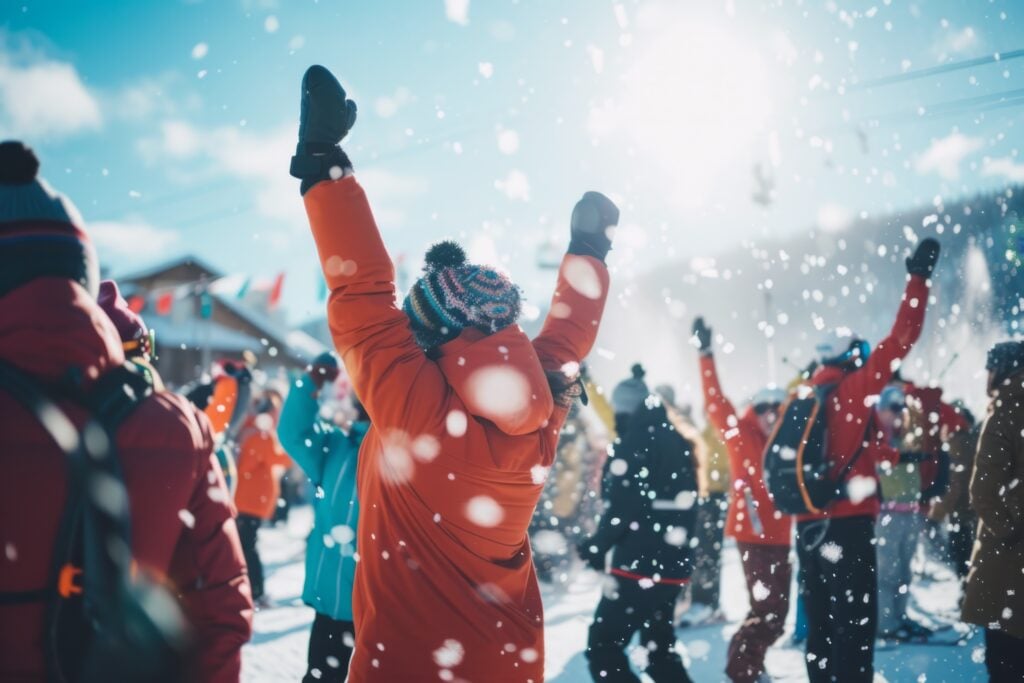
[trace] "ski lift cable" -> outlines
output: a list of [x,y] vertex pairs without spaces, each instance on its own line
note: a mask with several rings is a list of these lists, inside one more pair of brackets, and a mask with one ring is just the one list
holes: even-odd
[[972,68],[998,62],[1002,62],[1024,57],[1024,49],[1018,49],[1003,53],[998,52],[980,57],[892,75],[849,85],[849,90],[863,90],[890,85],[911,80],[915,80],[954,71]]
[[922,118],[953,114],[967,113],[971,111],[982,111],[1024,104],[1024,88],[1001,92],[922,105],[912,108],[906,108],[882,114],[863,117],[859,120],[860,124],[877,121],[895,120],[906,118],[917,120]]

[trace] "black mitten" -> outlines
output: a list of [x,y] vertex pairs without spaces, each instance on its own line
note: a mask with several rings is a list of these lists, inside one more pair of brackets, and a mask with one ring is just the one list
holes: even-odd
[[319,65],[314,65],[307,70],[302,81],[299,138],[295,156],[292,157],[290,171],[292,176],[302,179],[300,190],[303,195],[318,181],[340,178],[345,168],[351,168],[351,163],[346,154],[338,145],[355,123],[357,112],[356,104],[347,98],[345,90],[329,70]]

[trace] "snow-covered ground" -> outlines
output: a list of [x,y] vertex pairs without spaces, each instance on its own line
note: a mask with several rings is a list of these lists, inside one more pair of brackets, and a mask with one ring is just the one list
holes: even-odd
[[[308,633],[314,612],[301,602],[305,540],[311,520],[309,507],[293,509],[288,526],[261,530],[260,547],[267,573],[267,591],[276,606],[256,614],[254,637],[243,653],[243,680],[251,683],[267,681],[299,681],[304,673]],[[547,655],[546,674],[549,683],[589,682],[583,653],[589,624],[601,590],[601,577],[587,570],[572,578],[565,587],[544,586]],[[963,646],[911,645],[880,649],[876,655],[877,681],[920,683],[935,683],[985,680],[982,634],[974,633]],[[679,631],[679,648],[685,652],[692,679],[701,683],[723,681],[727,644],[747,608],[746,591],[736,550],[730,545],[725,549],[722,594],[727,623]],[[943,623],[953,620],[960,591],[952,573],[936,565],[927,565],[934,579],[914,582],[911,606],[917,616]],[[806,681],[802,649],[791,647],[789,631],[769,653],[766,667],[775,680],[789,682]],[[952,638],[956,631],[949,631],[939,635]]]

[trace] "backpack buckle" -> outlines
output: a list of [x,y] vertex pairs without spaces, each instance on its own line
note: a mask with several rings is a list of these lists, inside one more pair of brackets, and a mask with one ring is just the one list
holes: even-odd
[[68,599],[74,595],[79,595],[83,593],[83,588],[75,583],[75,579],[82,574],[82,569],[70,563],[62,565],[58,578],[58,592],[61,597]]

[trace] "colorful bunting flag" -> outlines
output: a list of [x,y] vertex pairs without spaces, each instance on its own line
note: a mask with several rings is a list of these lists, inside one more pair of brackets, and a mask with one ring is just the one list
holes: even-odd
[[285,275],[285,273],[281,271],[276,277],[273,283],[268,299],[268,310],[274,310],[279,305],[282,293]]

